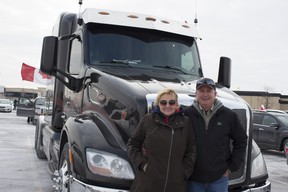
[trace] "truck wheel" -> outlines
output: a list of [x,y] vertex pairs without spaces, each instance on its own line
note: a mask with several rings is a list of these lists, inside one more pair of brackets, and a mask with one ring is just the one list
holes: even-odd
[[38,122],[35,128],[35,137],[34,146],[36,154],[36,155],[38,158],[39,159],[45,159],[47,158],[44,152],[41,148],[41,139],[42,137],[39,123]]
[[71,183],[70,180],[70,176],[72,172],[71,171],[71,165],[69,161],[69,145],[67,142],[64,146],[63,150],[61,154],[59,167],[60,181],[62,181],[58,184],[60,184],[61,192],[70,192],[70,187]]

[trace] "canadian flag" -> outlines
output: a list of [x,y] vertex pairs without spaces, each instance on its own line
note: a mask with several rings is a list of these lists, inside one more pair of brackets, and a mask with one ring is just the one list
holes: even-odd
[[40,71],[40,69],[38,69],[32,66],[30,66],[24,63],[22,63],[21,73],[22,79],[23,80],[29,81],[32,82],[46,85],[51,84],[52,84],[52,80],[51,76],[45,74]]

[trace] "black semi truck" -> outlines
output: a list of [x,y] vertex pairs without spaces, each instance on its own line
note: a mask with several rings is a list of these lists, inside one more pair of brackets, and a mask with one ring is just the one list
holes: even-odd
[[[96,9],[86,9],[81,14],[62,13],[54,26],[52,36],[44,36],[40,70],[45,73],[53,76],[55,84],[47,88],[46,98],[49,103],[53,103],[53,111],[44,116],[40,116],[36,124],[35,139],[35,148],[38,158],[48,160],[48,168],[55,183],[54,187],[55,191],[128,192],[134,177],[134,168],[127,156],[126,142],[144,114],[149,113],[153,107],[155,97],[158,91],[167,87],[175,89],[179,95],[179,101],[183,107],[190,105],[195,98],[195,83],[203,74],[197,43],[199,36],[194,27],[186,22],[177,22],[172,20],[140,14]],[[218,98],[228,107],[237,113],[249,138],[246,153],[245,162],[240,170],[229,176],[229,191],[249,191],[266,192],[270,191],[271,186],[267,179],[268,175],[266,165],[260,150],[252,139],[252,111],[248,104],[237,95],[229,89],[230,85],[231,60],[226,57],[220,57],[217,87]]]

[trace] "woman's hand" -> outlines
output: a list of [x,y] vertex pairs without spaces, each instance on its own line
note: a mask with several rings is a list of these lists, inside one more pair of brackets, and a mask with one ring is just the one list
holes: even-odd
[[146,173],[147,164],[145,164],[143,168],[143,171]]

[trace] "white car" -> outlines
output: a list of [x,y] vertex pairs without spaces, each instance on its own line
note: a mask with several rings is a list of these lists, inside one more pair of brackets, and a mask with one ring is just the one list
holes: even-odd
[[0,112],[12,112],[12,107],[11,103],[9,99],[0,99]]

